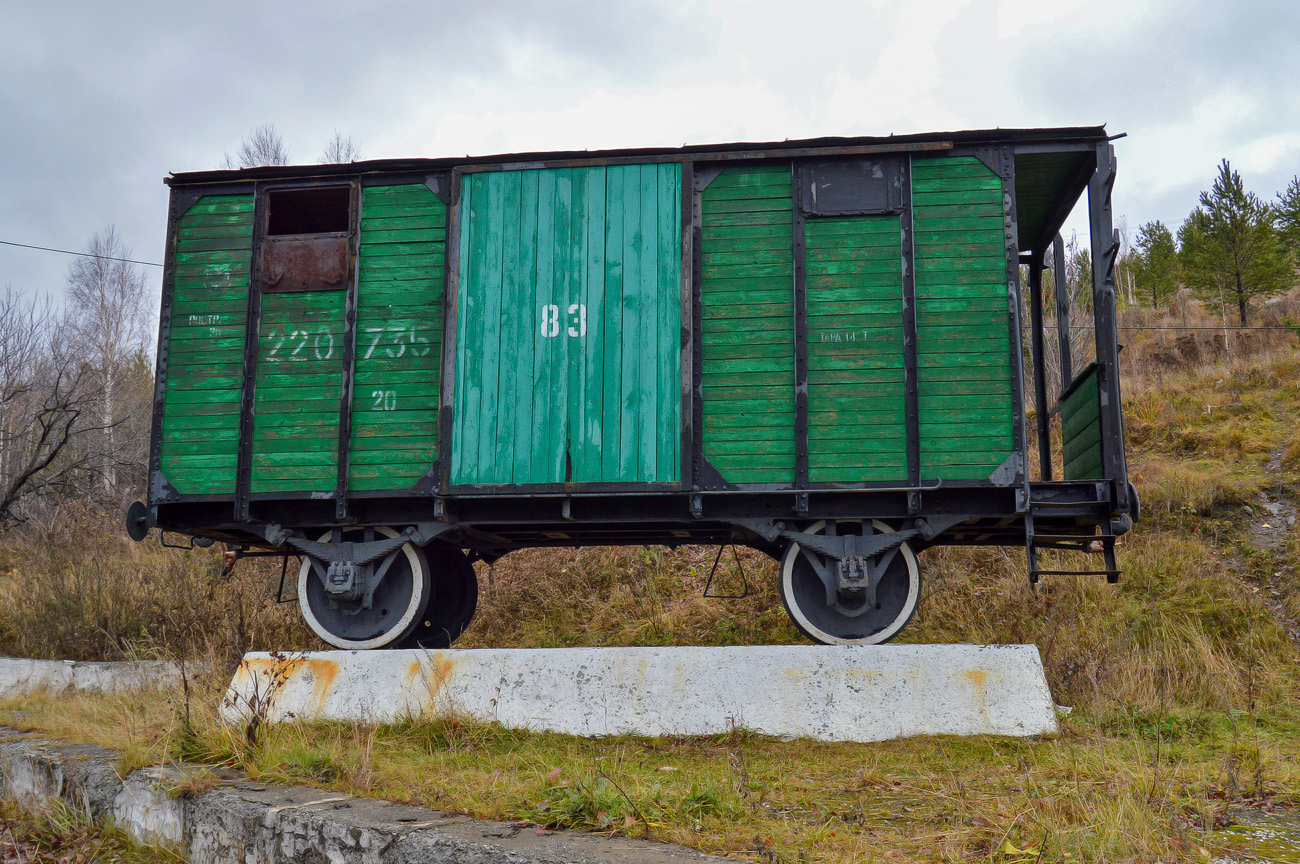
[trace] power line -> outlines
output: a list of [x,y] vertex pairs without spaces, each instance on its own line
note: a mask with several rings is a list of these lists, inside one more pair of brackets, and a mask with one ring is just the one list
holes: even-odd
[[13,242],[0,240],[0,245],[5,245],[63,254],[136,264],[147,266],[162,267],[163,265],[157,263],[109,256],[105,256],[41,246]]
[[[1225,330],[1250,330],[1295,332],[1300,329],[1300,325],[1292,326],[1153,326],[1117,325],[1116,330],[1160,331],[1169,330],[1207,331],[1221,332]],[[1076,325],[1070,327],[1070,331],[1083,330],[1094,330],[1096,325]],[[1044,326],[1044,330],[1059,330],[1057,326]]]

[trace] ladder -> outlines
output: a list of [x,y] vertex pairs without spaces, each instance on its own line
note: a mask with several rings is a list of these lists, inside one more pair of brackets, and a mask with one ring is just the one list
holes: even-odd
[[[1116,538],[1108,518],[1101,520],[1102,533],[1089,535],[1071,534],[1051,534],[1037,533],[1035,525],[1035,516],[1048,516],[1055,510],[1066,508],[1074,509],[1091,506],[1109,508],[1109,503],[1104,501],[1086,502],[1032,502],[1024,517],[1029,579],[1031,584],[1037,584],[1042,575],[1105,575],[1108,583],[1117,584],[1121,572],[1118,567],[1115,550]],[[1043,569],[1039,567],[1038,554],[1040,550],[1060,550],[1093,553],[1093,544],[1101,542],[1104,565],[1104,569],[1077,570]]]

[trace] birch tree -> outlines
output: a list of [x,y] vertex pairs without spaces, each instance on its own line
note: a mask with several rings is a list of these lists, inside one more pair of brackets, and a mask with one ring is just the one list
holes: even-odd
[[360,152],[353,142],[350,136],[344,136],[336,129],[326,146],[320,159],[321,164],[334,164],[354,162],[360,160]]
[[289,164],[289,155],[283,139],[273,123],[257,126],[243,141],[233,157],[227,153],[221,166],[228,169],[267,166],[279,166]]
[[102,449],[105,463],[99,467],[107,494],[118,488],[118,468],[143,464],[147,447],[147,429],[141,435],[140,416],[148,413],[148,400],[140,404],[141,359],[147,352],[151,319],[148,283],[140,266],[124,261],[131,253],[111,226],[91,238],[83,255],[70,266],[66,288],[66,312],[63,324],[74,338],[100,398],[99,424],[107,438]]

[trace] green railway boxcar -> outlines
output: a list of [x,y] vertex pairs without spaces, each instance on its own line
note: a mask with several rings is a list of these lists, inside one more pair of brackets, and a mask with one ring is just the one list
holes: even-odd
[[[865,645],[893,638],[913,615],[921,591],[917,554],[935,544],[1025,544],[1034,581],[1042,548],[1103,552],[1105,576],[1117,579],[1114,545],[1139,512],[1125,463],[1117,361],[1110,200],[1116,162],[1104,127],[989,131],[639,150],[381,161],[172,175],[148,501],[131,507],[127,529],[139,539],[152,527],[231,544],[242,554],[299,555],[298,600],[311,628],[335,647],[448,646],[470,622],[477,598],[473,561],[539,545],[743,543],[781,559],[781,595],[796,626],[814,641]],[[1060,225],[1085,192],[1090,208],[1096,358],[1075,378],[1067,338],[1061,340],[1059,382],[1045,375],[1042,275],[1051,258],[1063,281]],[[1060,293],[1056,326],[1070,326]]]

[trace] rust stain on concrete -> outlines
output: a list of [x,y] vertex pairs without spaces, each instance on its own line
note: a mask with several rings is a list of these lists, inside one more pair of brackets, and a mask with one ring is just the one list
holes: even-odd
[[316,658],[305,660],[304,664],[311,677],[313,689],[313,699],[317,710],[321,709],[332,688],[339,671],[338,664],[332,660]]
[[454,671],[454,662],[443,654],[429,656],[425,663],[417,663],[420,673],[424,675],[426,680],[427,690],[425,705],[425,714],[432,715],[438,713],[437,697],[440,692],[450,680]]
[[961,673],[962,677],[970,683],[972,691],[972,700],[980,715],[988,722],[987,688],[989,675],[986,671],[977,669],[968,669]]
[[287,657],[276,658],[254,657],[244,659],[239,674],[245,679],[252,679],[253,687],[273,704],[278,701],[285,685],[304,676],[312,687],[312,699],[316,709],[320,710],[332,690],[340,669],[336,661],[322,658]]

